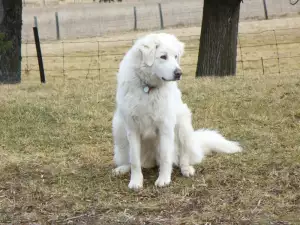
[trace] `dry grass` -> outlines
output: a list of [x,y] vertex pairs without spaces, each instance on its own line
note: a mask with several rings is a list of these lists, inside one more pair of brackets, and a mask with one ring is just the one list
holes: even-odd
[[[254,74],[234,77],[194,79],[194,68],[184,66],[185,76],[179,84],[185,101],[193,112],[193,123],[195,128],[206,127],[220,130],[227,138],[240,141],[245,149],[244,153],[233,155],[215,154],[206,158],[196,169],[196,176],[192,178],[183,178],[178,169],[174,169],[171,187],[158,189],[153,186],[158,174],[156,169],[144,171],[144,189],[138,192],[129,191],[127,187],[129,180],[128,175],[117,178],[111,176],[113,150],[111,130],[111,121],[114,109],[115,87],[115,76],[110,73],[102,73],[100,79],[80,79],[79,73],[72,74],[67,81],[49,76],[47,85],[38,84],[37,73],[31,72],[29,76],[23,75],[23,84],[0,86],[0,223],[23,224],[35,223],[42,224],[150,224],[244,224],[299,224],[300,200],[299,182],[300,166],[300,97],[300,78],[298,73],[259,76]],[[111,65],[116,68],[118,61],[106,59],[103,66]],[[195,60],[191,54],[186,54],[184,61]],[[111,53],[117,49],[107,45],[106,52]],[[244,41],[251,43],[256,39],[252,36]],[[80,61],[75,61],[69,66],[76,66]],[[287,47],[286,53],[295,49]],[[120,46],[117,51],[126,50]],[[187,44],[192,47],[195,41]],[[298,35],[294,33],[290,38]]]
[[57,220],[67,223],[66,219],[82,215],[78,220],[72,219],[75,224],[85,221],[89,224],[138,224],[144,222],[148,224],[203,224],[208,221],[214,224],[280,224],[279,220],[299,224],[300,197],[299,186],[300,160],[299,147],[300,117],[300,78],[296,75],[282,77],[277,76],[212,79],[196,79],[188,73],[180,84],[184,99],[194,113],[193,122],[195,127],[217,128],[228,138],[240,141],[245,149],[245,153],[234,155],[215,155],[207,158],[198,166],[195,178],[184,178],[176,168],[173,174],[173,181],[170,187],[161,189],[154,188],[154,182],[157,176],[157,170],[144,170],[145,186],[142,191],[135,193],[128,190],[129,176],[115,178],[111,176],[112,163],[112,150],[111,121],[114,108],[115,78],[104,81],[69,81],[65,83],[56,82],[43,85],[26,82],[18,86],[1,86],[0,132],[1,152],[0,177],[1,181],[0,192],[1,222],[36,221],[42,223],[53,220]]

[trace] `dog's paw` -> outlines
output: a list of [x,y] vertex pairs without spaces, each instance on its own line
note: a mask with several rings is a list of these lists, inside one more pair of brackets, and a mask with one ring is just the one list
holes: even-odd
[[170,184],[171,180],[171,178],[170,178],[159,176],[155,183],[155,186],[160,187],[164,187]]
[[183,166],[185,167],[181,167],[181,172],[183,176],[188,177],[194,176],[195,172],[195,170],[193,166]]
[[137,190],[142,188],[143,186],[143,176],[144,175],[140,174],[132,177],[131,178],[130,182],[128,186],[130,189]]
[[120,166],[112,170],[112,174],[115,176],[117,176],[125,174],[129,172],[130,170],[130,165],[124,165]]
[[138,190],[143,188],[143,182],[139,182],[133,181],[131,180],[128,186],[129,188],[134,190]]

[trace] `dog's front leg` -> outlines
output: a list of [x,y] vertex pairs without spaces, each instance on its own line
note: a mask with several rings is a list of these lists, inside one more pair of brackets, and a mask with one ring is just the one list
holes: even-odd
[[174,153],[174,127],[167,126],[163,125],[164,126],[161,126],[159,130],[160,137],[159,156],[160,160],[159,172],[159,176],[155,183],[155,185],[161,187],[169,185],[171,181],[172,165],[173,161],[172,157]]
[[128,186],[131,189],[139,189],[143,187],[143,176],[141,168],[141,161],[140,157],[141,153],[141,139],[140,135],[138,131],[134,129],[131,129],[127,131],[127,137],[129,142],[130,150],[129,154],[130,154],[131,171],[131,175],[130,182]]

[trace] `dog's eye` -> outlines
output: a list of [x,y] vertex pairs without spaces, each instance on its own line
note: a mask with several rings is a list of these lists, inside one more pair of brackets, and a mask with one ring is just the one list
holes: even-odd
[[177,57],[179,56],[175,55],[175,59],[179,58]]
[[166,60],[167,59],[167,55],[163,55],[159,58]]

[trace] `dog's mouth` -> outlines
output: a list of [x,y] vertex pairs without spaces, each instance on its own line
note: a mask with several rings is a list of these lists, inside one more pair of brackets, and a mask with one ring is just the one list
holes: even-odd
[[164,81],[174,81],[181,80],[181,77],[170,79],[165,79],[163,76],[162,79]]

